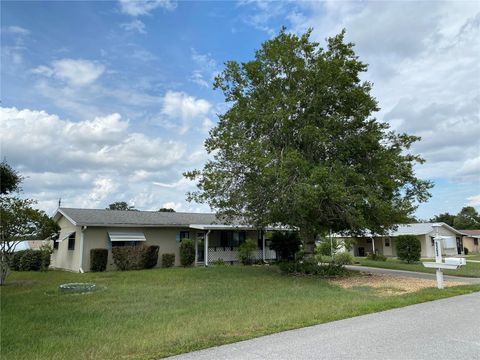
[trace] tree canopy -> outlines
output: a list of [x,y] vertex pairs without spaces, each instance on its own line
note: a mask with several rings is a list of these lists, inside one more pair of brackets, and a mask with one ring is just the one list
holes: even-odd
[[[2,189],[0,197],[0,285],[4,284],[7,277],[10,272],[10,262],[16,247],[20,241],[31,240],[43,240],[48,238],[52,238],[59,232],[59,226],[43,211],[34,208],[36,201],[29,199],[22,199],[11,194],[13,192],[19,191],[22,176],[5,162],[1,163],[1,175]],[[3,176],[5,173],[7,177],[7,183],[3,184]]]
[[445,212],[447,213],[442,213],[438,215],[436,215],[432,218],[429,220],[432,222],[441,222],[445,223],[450,226],[454,226],[455,215],[449,214],[451,213]]
[[214,87],[222,91],[230,108],[219,116],[218,125],[212,129],[205,143],[206,149],[212,156],[202,170],[194,170],[184,175],[197,181],[198,191],[188,193],[188,199],[207,203],[225,216],[238,215],[260,227],[275,223],[299,227],[306,253],[312,252],[315,235],[329,230],[356,232],[368,229],[381,233],[396,223],[404,222],[414,211],[419,203],[427,200],[432,183],[416,178],[413,167],[415,163],[423,163],[423,158],[408,152],[411,145],[420,138],[390,131],[387,123],[377,121],[372,114],[379,110],[376,100],[370,95],[372,84],[359,78],[368,68],[356,56],[353,44],[345,42],[345,31],[328,39],[326,50],[310,40],[311,29],[301,36],[287,33],[283,28],[278,36],[263,43],[253,60],[243,63],[228,60],[222,73],[216,78]]
[[174,212],[176,211],[172,208],[161,208],[157,211],[162,212]]
[[463,230],[474,229],[480,229],[480,216],[473,206],[468,206],[462,208],[460,212],[455,216],[453,226],[457,229]]
[[132,206],[128,205],[128,203],[127,203],[123,201],[119,202],[115,202],[108,205],[107,210],[115,210],[134,211],[138,211]]

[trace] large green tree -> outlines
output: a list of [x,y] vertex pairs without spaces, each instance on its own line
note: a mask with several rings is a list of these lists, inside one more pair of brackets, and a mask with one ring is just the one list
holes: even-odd
[[480,216],[474,207],[468,206],[462,208],[460,212],[455,216],[453,226],[457,229],[465,230],[470,229],[480,229]]
[[2,191],[0,197],[0,285],[4,284],[10,272],[10,262],[16,247],[21,241],[32,240],[41,240],[51,238],[60,231],[58,225],[47,215],[43,211],[33,208],[35,201],[30,199],[22,199],[11,194],[19,191],[22,178],[19,174],[6,163],[2,163],[2,165],[8,165],[2,168],[2,177],[4,173],[12,172],[6,175],[10,182],[6,188],[2,187]]
[[404,222],[414,211],[418,203],[428,200],[431,183],[417,178],[414,173],[413,164],[424,162],[419,156],[408,152],[411,144],[420,138],[390,131],[388,124],[376,120],[373,115],[379,108],[371,93],[372,83],[359,79],[368,67],[356,57],[352,43],[345,42],[345,31],[327,40],[325,50],[310,40],[311,30],[301,36],[290,34],[283,29],[278,36],[262,44],[252,61],[241,63],[230,61],[225,64],[225,69],[216,79],[214,87],[223,91],[229,109],[219,116],[219,123],[210,133],[205,145],[212,158],[202,169],[188,172],[186,176],[197,181],[199,190],[188,194],[188,199],[207,203],[225,216],[239,215],[259,227],[274,223],[298,227],[307,254],[312,254],[316,235],[328,231],[360,232],[367,229],[382,233],[396,223]]
[[455,215],[449,214],[451,213],[445,212],[447,213],[442,213],[438,215],[436,215],[431,219],[429,220],[432,222],[443,222],[447,224],[447,225],[454,226]]

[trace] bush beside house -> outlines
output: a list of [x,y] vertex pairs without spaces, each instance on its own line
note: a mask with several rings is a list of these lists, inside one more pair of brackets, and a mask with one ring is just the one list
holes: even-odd
[[108,257],[108,250],[106,249],[100,249],[96,248],[98,249],[91,249],[90,252],[90,270],[94,272],[101,272],[106,270]]
[[146,269],[150,269],[156,266],[158,262],[159,245],[150,245],[144,247],[142,257],[142,268]]
[[274,232],[270,240],[270,249],[276,251],[277,257],[283,260],[292,260],[295,258],[295,254],[300,250],[301,241],[299,237],[298,232],[279,232]]
[[179,252],[180,252],[180,259],[181,265],[185,267],[193,265],[193,264],[195,260],[195,251],[194,242],[189,239],[185,238],[181,240]]
[[15,271],[46,271],[50,264],[51,249],[47,248],[43,248],[39,250],[32,250],[32,249],[17,251],[13,256],[10,264],[10,268]]
[[421,255],[421,242],[416,236],[412,235],[401,235],[397,237],[396,246],[398,259],[405,261],[408,263],[419,262]]
[[173,266],[175,262],[175,254],[171,253],[164,253],[166,254],[162,254],[162,267],[166,268],[173,267]]
[[116,247],[112,249],[112,253],[114,262],[118,269],[123,271],[128,270],[147,269],[156,266],[158,260],[158,256],[159,246],[134,246]]
[[254,240],[249,239],[239,246],[239,252],[238,256],[241,263],[245,265],[250,265],[253,263],[254,259],[253,255],[253,251],[255,251],[257,247],[257,245]]

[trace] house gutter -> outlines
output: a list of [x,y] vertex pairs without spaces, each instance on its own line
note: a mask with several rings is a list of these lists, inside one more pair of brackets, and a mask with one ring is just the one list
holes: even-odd
[[84,232],[87,228],[87,226],[83,226],[81,227],[80,242],[80,258],[79,271],[80,273],[84,273],[83,267],[84,247]]

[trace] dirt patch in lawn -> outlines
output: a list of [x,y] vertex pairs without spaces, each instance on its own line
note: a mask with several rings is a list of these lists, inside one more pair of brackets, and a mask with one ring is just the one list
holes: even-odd
[[[371,274],[363,273],[359,275],[346,278],[330,280],[330,283],[341,286],[342,288],[351,289],[362,291],[363,290],[367,291],[374,289],[379,295],[388,296],[392,296],[396,295],[416,292],[422,289],[436,287],[436,280],[411,278],[412,277],[401,277],[378,274]],[[460,282],[445,281],[443,286],[447,287],[452,286],[465,285],[464,283]]]

